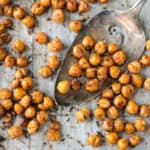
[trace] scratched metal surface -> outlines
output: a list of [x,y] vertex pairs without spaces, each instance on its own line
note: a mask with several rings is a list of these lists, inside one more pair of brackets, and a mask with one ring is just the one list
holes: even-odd
[[[60,55],[62,59],[64,55],[66,50],[74,39],[76,35],[68,30],[68,24],[69,20],[83,18],[92,17],[103,9],[108,8],[122,9],[126,9],[130,7],[136,0],[110,0],[109,4],[102,5],[98,4],[92,4],[90,7],[90,11],[82,16],[75,14],[70,14],[66,13],[67,18],[66,22],[62,25],[58,25],[52,22],[47,20],[51,15],[51,9],[45,13],[45,14],[38,18],[38,25],[34,28],[33,32],[29,32],[19,21],[14,21],[14,30],[10,31],[13,36],[13,41],[18,38],[23,40],[27,45],[27,50],[24,55],[30,56],[32,61],[30,65],[30,69],[34,72],[35,80],[35,88],[39,88],[47,94],[50,95],[52,94],[53,84],[53,79],[42,79],[38,77],[38,70],[42,64],[46,64],[47,56],[51,55],[48,51],[46,46],[41,46],[34,42],[34,34],[38,31],[45,31],[51,39],[57,36],[61,38],[65,46],[65,48]],[[54,143],[48,141],[45,134],[49,126],[49,122],[36,134],[31,136],[27,138],[23,137],[17,140],[12,140],[8,138],[6,130],[3,130],[1,123],[0,135],[7,137],[5,141],[0,143],[0,150],[54,150],[92,150],[92,148],[86,145],[86,141],[88,134],[95,133],[102,130],[97,126],[96,120],[93,120],[80,124],[77,123],[74,117],[74,112],[79,108],[83,106],[89,107],[90,109],[94,109],[96,106],[96,100],[92,100],[91,102],[84,104],[78,104],[72,108],[68,107],[59,107],[58,111],[51,113],[61,122],[62,126],[62,141]],[[0,65],[0,87],[10,87],[10,82],[12,79],[15,68],[13,69],[8,69]],[[150,38],[150,15],[149,11],[150,7],[150,1],[148,0],[143,9],[142,10],[140,17],[146,32],[146,36]],[[134,98],[140,103],[150,103],[149,96],[150,98],[150,92],[140,89],[137,93]],[[146,150],[150,150],[150,136],[148,132],[146,133],[141,133],[144,138],[143,142],[139,146],[134,149],[139,150],[141,149]],[[33,2],[33,0],[13,0],[14,3],[19,4],[28,10]],[[103,150],[114,150],[117,148],[114,146],[110,146],[105,144],[100,148]],[[144,76],[150,76],[150,68],[146,68],[143,72]],[[133,117],[127,116],[125,113],[125,119],[133,121]],[[6,46],[11,52],[11,44]]]

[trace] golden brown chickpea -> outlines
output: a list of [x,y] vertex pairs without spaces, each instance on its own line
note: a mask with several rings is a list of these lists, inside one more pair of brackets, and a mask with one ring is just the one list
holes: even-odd
[[70,21],[69,25],[69,29],[74,32],[79,32],[82,28],[83,25],[81,21],[79,20],[74,20]]
[[109,99],[105,98],[101,98],[100,100],[99,98],[98,104],[100,108],[107,109],[110,107],[111,103]]
[[6,57],[4,62],[6,67],[12,68],[15,64],[16,60],[14,56],[9,55],[7,56]]
[[41,125],[45,124],[47,121],[49,117],[47,112],[43,111],[39,111],[38,113],[37,111],[36,119],[39,123]]
[[80,90],[81,86],[81,85],[80,81],[79,81],[75,79],[74,78],[71,82],[71,88],[75,91],[76,91]]
[[108,144],[116,144],[118,142],[118,138],[119,138],[117,133],[115,132],[110,132],[106,134],[105,139]]
[[46,44],[48,41],[48,37],[45,32],[39,32],[37,33],[36,33],[35,37],[35,41],[40,44]]
[[72,53],[75,58],[80,58],[84,56],[85,54],[85,47],[81,44],[76,44],[73,48],[73,52]]
[[81,13],[87,12],[89,10],[89,6],[87,2],[88,1],[82,0],[80,0],[78,6],[78,12]]
[[136,101],[132,100],[129,100],[126,107],[126,112],[129,114],[134,115],[138,113],[139,107]]
[[25,95],[24,98],[23,96],[19,102],[21,106],[22,105],[25,109],[26,108],[31,104],[31,96],[29,95]]
[[36,114],[36,110],[33,106],[29,106],[25,111],[24,114],[25,118],[29,119],[34,118]]
[[139,74],[132,74],[131,79],[131,81],[134,86],[138,88],[142,87],[143,83],[143,77]]
[[119,82],[122,84],[128,84],[130,81],[130,75],[126,73],[125,73],[121,74],[121,76],[119,78]]
[[38,2],[36,2],[32,5],[31,9],[31,13],[34,15],[38,16],[43,14],[45,10],[45,8]]
[[22,114],[24,110],[23,106],[18,103],[17,103],[15,104],[14,104],[13,108],[15,113],[18,115]]
[[51,141],[58,141],[59,140],[61,135],[60,130],[53,129],[49,129],[47,133],[48,140]]
[[40,4],[44,7],[47,8],[51,6],[51,0],[40,0]]
[[134,94],[135,93],[135,89],[133,85],[129,84],[125,85],[124,85],[121,90],[122,95],[127,98],[131,98]]
[[133,134],[135,131],[135,127],[133,123],[126,123],[125,128],[125,133],[128,134]]
[[22,21],[22,22],[26,27],[31,28],[35,25],[36,21],[34,17],[32,16],[25,16],[25,17]]
[[0,49],[0,61],[3,61],[6,57],[8,54],[9,53],[5,50],[7,49],[1,48]]
[[91,65],[96,66],[100,64],[101,62],[101,57],[99,55],[95,53],[91,53],[89,57],[89,61]]
[[107,116],[112,119],[115,119],[119,117],[119,112],[116,107],[112,106],[107,110]]
[[3,28],[11,28],[13,24],[12,20],[8,19],[3,19],[0,24],[3,26],[5,27]]
[[99,107],[97,107],[94,111],[93,113],[95,118],[98,120],[104,120],[106,115],[105,116],[105,112],[104,109],[103,109]]
[[64,80],[60,81],[57,85],[57,89],[60,94],[67,94],[70,90],[70,82],[67,80]]
[[64,8],[65,2],[67,1],[63,0],[51,0],[52,6],[54,9],[60,9]]
[[68,72],[69,75],[73,77],[80,77],[82,74],[82,69],[80,65],[78,64],[73,64],[70,68]]
[[0,99],[3,100],[10,99],[12,95],[12,92],[7,88],[1,88],[0,91]]
[[97,70],[97,78],[101,81],[102,80],[106,80],[108,77],[108,68],[103,66],[101,68],[100,66]]
[[12,37],[10,34],[11,33],[6,32],[2,32],[1,34],[0,32],[0,37],[3,41],[3,42],[7,44],[11,41]]
[[88,139],[87,140],[87,144],[93,147],[98,147],[102,145],[102,140],[101,136],[97,134],[92,134],[94,135],[89,135]]
[[4,41],[0,36],[0,45],[3,45]]
[[141,66],[140,62],[136,61],[132,61],[134,62],[130,62],[128,65],[128,71],[131,73],[139,73],[141,70]]
[[5,99],[7,100],[2,101],[1,105],[3,106],[5,110],[10,110],[13,106],[13,102],[9,99]]
[[28,65],[28,61],[26,57],[25,56],[21,56],[17,58],[16,63],[18,67],[26,67]]
[[124,120],[120,119],[116,119],[114,122],[114,129],[116,132],[120,132],[124,131],[125,125],[125,124]]
[[148,77],[144,82],[144,87],[146,90],[150,90],[150,78]]
[[113,59],[109,56],[104,56],[101,64],[102,64],[102,66],[106,67],[110,67],[114,64]]
[[77,1],[75,0],[67,0],[66,3],[66,10],[70,12],[75,12],[77,9]]
[[79,62],[78,62],[82,69],[85,69],[90,68],[90,65],[88,61],[85,57],[83,57],[79,59]]
[[60,63],[58,56],[54,55],[50,56],[49,55],[48,62],[48,66],[52,69],[57,69],[59,67]]
[[21,126],[15,125],[13,126],[11,126],[8,130],[8,134],[10,138],[18,138],[22,136],[23,134],[23,130]]
[[108,3],[110,1],[108,0],[99,0],[100,3]]
[[121,50],[116,52],[113,54],[113,59],[116,64],[121,65],[125,63],[126,59],[126,55],[124,51]]
[[120,138],[117,143],[118,150],[127,150],[128,146],[128,140],[124,138]]
[[84,122],[84,121],[89,119],[91,112],[88,108],[82,108],[75,113],[75,117],[78,122]]
[[97,69],[95,68],[87,68],[86,71],[86,77],[89,78],[95,78],[96,76]]
[[114,82],[111,87],[112,87],[112,89],[115,94],[119,94],[121,91],[121,84],[118,82]]
[[46,78],[51,77],[53,72],[52,71],[50,67],[48,66],[42,66],[39,70],[39,76],[44,77],[42,78]]
[[121,73],[121,68],[117,66],[112,66],[109,68],[109,72],[110,76],[114,79],[117,79]]
[[108,48],[108,53],[111,54],[112,54],[119,50],[119,48],[117,44],[115,43],[109,43]]
[[16,20],[17,19],[21,20],[22,19],[25,17],[25,10],[24,9],[20,7],[16,7],[15,9],[14,7],[13,16]]
[[62,49],[63,48],[63,44],[61,40],[57,37],[55,38],[50,42],[48,44],[48,50],[51,52],[60,52]]
[[104,120],[104,121],[102,125],[102,129],[106,131],[113,131],[114,125],[114,121],[111,119],[108,119]]
[[149,66],[150,64],[150,56],[146,54],[145,54],[141,57],[140,62],[143,66]]
[[5,111],[2,105],[0,103],[0,117],[2,117],[5,113]]
[[65,15],[63,10],[61,9],[55,9],[52,14],[52,20],[56,23],[63,23],[65,20]]
[[13,114],[7,113],[2,117],[4,118],[2,118],[4,123],[8,124],[12,122],[12,115]]
[[112,89],[108,88],[106,89],[104,89],[102,93],[102,97],[106,98],[111,99],[114,97],[114,93],[113,93]]
[[140,137],[142,136],[137,135],[133,134],[135,135],[131,135],[129,138],[130,145],[134,147],[138,145],[139,144],[140,144],[142,138]]
[[[83,46],[88,49],[93,48],[93,47],[95,43],[94,39],[92,39],[94,38],[89,35],[88,35],[84,37],[82,41]],[[82,1],[83,0],[79,1],[82,2]]]
[[134,125],[137,131],[140,132],[144,132],[146,129],[147,125],[146,121],[140,118],[138,120],[137,118],[134,122]]
[[26,92],[23,88],[19,87],[17,88],[15,88],[13,92],[13,95],[15,99],[19,100],[25,96],[26,94]]
[[99,55],[101,55],[105,53],[107,49],[107,46],[105,41],[100,41],[96,43],[94,48],[95,52]]
[[4,6],[3,10],[4,14],[4,16],[11,17],[13,16],[13,8],[14,10],[13,6],[9,5],[5,5],[7,6]]
[[146,42],[146,50],[149,51],[150,51],[150,42],[149,38]]
[[140,113],[139,111],[140,116],[146,118],[144,117],[149,117],[150,115],[150,106],[145,104],[142,104],[140,107]]
[[0,5],[5,6],[3,5],[8,5],[10,2],[10,0],[0,0]]
[[17,69],[17,71],[15,73],[15,77],[16,79],[20,79],[26,76],[27,75],[27,71],[23,68],[19,68],[21,69]]
[[61,126],[60,122],[55,120],[53,120],[50,125],[50,129],[60,130]]
[[99,81],[96,79],[89,79],[91,80],[87,80],[85,84],[85,87],[86,91],[91,92],[95,92],[99,90]]
[[36,133],[39,129],[39,124],[37,120],[30,120],[27,125],[27,130],[30,135]]
[[24,77],[26,78],[22,79],[21,84],[22,88],[26,90],[31,89],[33,85],[33,81],[31,77]]
[[115,107],[119,109],[123,109],[126,105],[127,101],[125,97],[121,95],[119,95],[115,97],[113,102]]
[[42,102],[43,100],[43,93],[42,92],[38,90],[34,90],[31,94],[32,98],[32,102],[38,104]]

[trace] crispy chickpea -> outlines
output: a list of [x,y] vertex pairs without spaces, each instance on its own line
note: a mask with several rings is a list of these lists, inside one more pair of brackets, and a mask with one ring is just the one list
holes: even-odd
[[110,1],[108,0],[99,0],[100,3],[108,3]]
[[99,90],[99,81],[96,79],[89,79],[91,80],[87,80],[85,84],[85,87],[86,91],[91,92],[95,92]]
[[31,89],[33,85],[33,81],[31,77],[24,77],[26,78],[22,79],[21,84],[22,88],[26,90]]
[[80,65],[78,64],[73,64],[70,68],[68,72],[69,75],[73,77],[80,77],[82,74],[82,69]]
[[23,96],[19,102],[21,106],[22,105],[25,109],[26,108],[31,104],[31,96],[30,95],[27,95]]
[[121,90],[122,95],[127,98],[131,98],[134,94],[135,93],[135,89],[133,85],[129,84],[125,85],[124,85]]
[[54,55],[50,56],[49,55],[48,62],[48,66],[52,69],[57,69],[59,67],[60,63],[58,56]]
[[39,125],[38,121],[34,119],[35,120],[30,120],[27,125],[27,130],[30,135],[36,133],[39,129]]
[[133,134],[133,136],[132,134],[129,138],[129,141],[132,147],[133,146],[134,147],[138,145],[139,144],[140,144],[142,138],[141,137],[141,136]]
[[146,90],[150,90],[150,78],[148,77],[144,82],[144,87]]
[[125,97],[121,95],[119,95],[115,97],[113,102],[115,107],[119,109],[123,109],[126,105],[127,101]]
[[99,107],[97,107],[94,111],[93,113],[95,118],[98,120],[104,120],[106,115],[105,116],[105,112],[104,109],[103,109]]
[[121,91],[121,84],[118,82],[114,82],[111,87],[112,87],[112,89],[115,94],[119,94]]
[[96,68],[87,68],[86,71],[86,77],[89,78],[95,78],[96,76],[96,72],[97,72]]
[[105,98],[101,98],[100,100],[99,98],[98,104],[100,108],[107,109],[110,107],[111,103],[109,99]]
[[38,113],[37,111],[36,119],[39,123],[41,125],[45,124],[47,121],[49,117],[47,112],[43,111],[39,111]]
[[102,93],[102,97],[110,99],[114,97],[114,93],[113,93],[112,89],[108,88],[106,89],[104,89]]
[[24,110],[23,106],[18,103],[17,103],[15,104],[14,104],[13,108],[15,113],[18,115],[22,114]]
[[3,118],[3,122],[7,124],[7,123],[11,123],[12,121],[12,114],[11,113],[7,113],[3,116],[2,120]]
[[114,129],[116,132],[120,132],[124,131],[125,125],[125,124],[124,120],[120,119],[116,119],[114,122]]
[[117,143],[118,150],[127,150],[128,146],[128,140],[124,138],[120,138]]
[[96,66],[100,64],[101,62],[101,57],[99,55],[95,53],[91,53],[89,57],[89,61],[91,65]]
[[24,114],[25,118],[29,119],[34,118],[36,114],[36,110],[33,106],[29,106],[25,111]]
[[105,139],[108,144],[116,144],[118,142],[118,138],[119,138],[117,133],[115,132],[110,132],[106,134]]
[[8,5],[10,2],[10,0],[0,0],[0,5],[5,6],[3,5]]
[[4,16],[11,17],[13,16],[13,8],[14,10],[13,6],[9,5],[5,5],[7,6],[4,6],[3,10],[4,14]]
[[119,112],[116,107],[112,106],[108,108],[110,109],[107,110],[107,116],[112,119],[115,119],[119,117]]
[[10,110],[13,106],[13,102],[9,99],[5,99],[7,100],[2,101],[1,105],[3,106],[5,110]]
[[100,66],[97,70],[97,78],[101,81],[102,80],[106,80],[108,77],[108,68],[103,66],[101,68]]
[[104,56],[101,64],[102,64],[102,66],[106,67],[110,67],[114,64],[113,59],[109,56]]
[[136,101],[132,100],[129,100],[126,107],[126,112],[129,114],[134,115],[138,113],[139,107]]
[[93,147],[98,147],[102,145],[102,140],[101,136],[97,134],[92,134],[94,135],[90,135],[87,140],[87,144]]
[[91,112],[88,108],[82,108],[75,113],[75,117],[78,122],[84,122],[84,121],[89,119]]
[[[0,36],[0,45],[3,45],[4,41]],[[1,25],[0,24],[0,26],[1,26]]]
[[144,54],[140,59],[140,63],[144,66],[149,66],[150,64],[150,56],[146,54]]
[[26,67],[28,65],[28,61],[26,57],[25,56],[21,56],[17,58],[16,63],[18,67]]
[[71,88],[75,91],[76,91],[80,90],[81,86],[81,85],[80,81],[79,81],[75,79],[74,78],[71,82]]
[[45,32],[39,32],[37,33],[36,33],[35,37],[35,41],[40,44],[46,44],[48,41],[48,37]]
[[149,51],[150,51],[150,42],[149,38],[146,42],[146,50]]
[[1,48],[0,49],[0,61],[3,61],[6,57],[8,54],[9,53],[5,50],[7,49]]
[[61,126],[60,122],[56,120],[53,120],[50,125],[50,129],[60,130]]
[[1,88],[0,91],[0,99],[3,100],[10,99],[12,95],[12,92],[7,88]]
[[65,15],[63,10],[61,9],[55,9],[52,14],[52,20],[56,23],[63,23],[65,20]]
[[31,28],[35,25],[36,21],[34,17],[32,16],[25,16],[23,20],[22,21],[25,26],[29,28]]
[[0,24],[3,26],[5,27],[3,28],[11,28],[13,24],[12,20],[8,19],[3,19]]
[[21,20],[22,19],[25,17],[25,10],[24,9],[20,7],[16,7],[15,9],[14,7],[13,16],[16,20],[17,19]]
[[2,117],[5,113],[4,107],[0,104],[0,117]]
[[137,118],[134,122],[134,125],[137,131],[140,132],[144,132],[146,129],[147,125],[146,121],[140,118],[138,120]]
[[34,90],[31,94],[32,100],[33,103],[38,104],[42,102],[43,100],[43,93],[42,92],[38,90]]
[[66,10],[70,12],[75,12],[77,9],[77,1],[75,0],[67,0],[66,3]]
[[81,44],[76,44],[73,48],[73,52],[72,53],[75,58],[80,58],[84,56],[85,54],[85,47]]
[[22,53],[25,49],[25,45],[23,41],[19,40],[15,40],[17,41],[14,41],[13,46],[13,51],[16,52]]
[[95,52],[99,55],[101,55],[105,53],[107,48],[106,42],[102,41],[100,41],[96,43],[94,48]]
[[122,84],[128,84],[130,81],[130,75],[126,73],[125,73],[121,74],[121,76],[119,78],[119,82]]
[[69,25],[69,29],[74,32],[79,32],[82,28],[83,25],[81,21],[79,20],[74,20],[70,21]]
[[143,83],[143,77],[139,74],[132,74],[131,77],[131,81],[134,86],[138,88],[142,87]]
[[139,73],[141,70],[141,66],[140,62],[136,61],[132,61],[134,62],[130,62],[128,65],[128,71],[131,73]]
[[17,69],[17,71],[15,73],[15,77],[16,79],[20,79],[26,76],[27,75],[27,71],[23,68],[19,68],[21,69]]
[[48,44],[48,50],[51,52],[60,52],[62,49],[63,48],[63,44],[61,40],[57,37],[55,38],[50,42]]
[[125,126],[125,133],[128,134],[133,134],[135,131],[135,127],[133,123],[126,123]]
[[3,41],[3,42],[7,44],[8,43],[11,41],[12,37],[9,32],[2,32],[1,34],[0,32],[0,37]]
[[37,15],[42,15],[44,13],[45,9],[40,3],[36,2],[32,5],[31,9],[31,13],[34,15],[39,16]]
[[23,134],[23,130],[21,126],[15,125],[13,126],[11,126],[8,130],[8,134],[10,138],[18,138],[22,136]]
[[51,77],[53,72],[52,71],[50,67],[48,66],[42,66],[39,70],[39,75],[44,78],[46,78]]
[[102,125],[102,129],[106,131],[113,131],[114,125],[114,121],[111,119],[108,119],[104,120],[104,121]]
[[60,9],[64,8],[65,2],[67,1],[63,0],[51,0],[52,6],[54,9]]
[[[88,49],[93,48],[93,47],[95,43],[94,39],[92,39],[94,38],[89,35],[88,35],[84,37],[82,41],[83,46]],[[81,1],[80,0],[80,2],[81,2]]]
[[57,89],[60,94],[67,94],[70,90],[70,82],[67,80],[64,80],[60,81],[57,85]]
[[109,43],[108,48],[108,52],[109,54],[113,54],[117,51],[118,51],[119,48],[117,44],[115,43]]
[[15,64],[16,60],[14,56],[9,55],[7,56],[6,57],[4,62],[6,67],[12,68]]
[[116,52],[113,54],[113,59],[116,64],[121,65],[125,63],[126,59],[126,55],[124,51],[121,50]]
[[78,62],[82,69],[85,69],[90,68],[90,65],[88,61],[85,57],[83,57],[79,59],[79,62]]
[[140,110],[139,114],[140,116],[146,118],[144,117],[149,117],[150,115],[150,106],[145,104],[143,104],[140,106]]
[[58,141],[60,139],[61,133],[60,135],[60,130],[50,129],[49,129],[47,133],[48,140],[51,141]]
[[40,4],[44,7],[47,8],[51,6],[51,0],[40,0]]
[[16,88],[20,86],[20,80],[18,79],[14,79],[11,83],[11,87],[14,88]]
[[89,10],[89,6],[87,2],[84,0],[80,0],[78,6],[78,12],[81,13],[87,12]]
[[16,88],[15,88],[13,92],[13,95],[15,99],[20,100],[24,95],[25,97],[26,93],[25,89],[24,89],[20,87]]
[[109,73],[112,78],[117,79],[121,73],[121,68],[117,66],[111,66],[109,69]]

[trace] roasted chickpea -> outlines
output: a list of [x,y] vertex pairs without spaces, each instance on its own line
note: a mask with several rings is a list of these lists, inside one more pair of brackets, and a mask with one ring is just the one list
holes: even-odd
[[87,12],[89,10],[89,6],[87,2],[84,0],[80,0],[78,6],[78,12],[81,13]]
[[98,120],[104,120],[106,115],[105,116],[105,112],[104,109],[103,109],[99,107],[97,107],[94,111],[93,113],[95,118]]
[[95,78],[96,76],[97,69],[95,68],[87,68],[86,71],[86,77],[89,78]]
[[7,100],[2,101],[1,105],[3,106],[5,110],[10,110],[13,106],[13,102],[9,99],[5,99]]
[[91,53],[89,57],[89,61],[91,65],[96,66],[100,64],[101,62],[101,57],[99,55],[95,53]]
[[26,90],[31,89],[33,85],[33,81],[31,77],[24,77],[26,78],[22,79],[21,84],[22,88]]
[[82,69],[80,65],[78,64],[73,64],[70,68],[68,72],[69,75],[73,77],[80,77],[82,74]]
[[82,69],[85,69],[90,68],[90,65],[88,61],[85,57],[83,57],[79,59],[79,62],[78,62]]
[[134,125],[137,131],[142,132],[144,132],[146,129],[147,125],[146,121],[140,118],[138,120],[137,118],[134,122]]
[[89,79],[91,80],[87,80],[85,84],[85,87],[86,91],[91,92],[95,92],[99,90],[99,81],[96,79]]
[[62,50],[63,46],[63,44],[61,40],[57,37],[56,38],[52,40],[52,41],[48,43],[48,50],[51,52],[60,52]]
[[141,137],[141,136],[133,134],[133,136],[132,134],[129,138],[130,145],[134,147],[138,145],[139,144],[140,144],[142,138]]
[[34,118],[36,114],[36,110],[33,106],[29,106],[25,111],[24,114],[25,118],[29,119]]
[[112,89],[115,94],[119,94],[121,91],[121,84],[118,82],[114,82],[111,87],[112,87]]
[[3,100],[10,99],[12,95],[12,92],[7,88],[1,88],[0,91],[0,99]]
[[99,98],[98,104],[100,108],[107,109],[110,107],[111,103],[109,99],[105,98],[101,98],[100,100]]
[[119,112],[116,107],[112,106],[107,110],[107,116],[112,119],[115,119],[119,117]]
[[117,133],[115,132],[110,132],[106,134],[105,139],[108,144],[116,144],[118,142],[118,138],[119,138]]
[[34,17],[32,16],[25,16],[23,20],[22,21],[22,22],[26,27],[31,28],[35,25],[36,21]]
[[93,147],[98,147],[102,145],[102,140],[101,136],[97,134],[92,134],[94,135],[90,135],[87,140],[87,144]]
[[48,140],[51,141],[58,141],[60,139],[61,133],[60,135],[60,130],[50,129],[49,129],[47,133]]
[[117,79],[121,73],[121,68],[117,66],[111,66],[109,69],[109,73],[112,78]]
[[125,128],[125,133],[128,134],[133,134],[135,131],[135,127],[133,123],[126,123]]
[[102,125],[102,129],[104,129],[106,131],[113,131],[114,125],[114,121],[111,119],[108,119],[104,120],[104,121]]
[[[3,45],[4,42],[4,40],[0,37],[0,45]],[[1,25],[0,25],[1,26]],[[1,27],[0,27],[1,28]]]
[[31,9],[31,13],[34,15],[38,16],[43,14],[45,10],[45,9],[40,3],[36,2],[32,5]]
[[112,54],[119,50],[119,48],[117,44],[115,43],[109,43],[108,48],[108,53],[111,54]]
[[3,61],[6,57],[8,54],[9,53],[5,50],[7,49],[1,48],[0,49],[0,61]]
[[75,115],[77,121],[79,122],[83,122],[88,119],[89,119],[91,112],[88,108],[82,108],[76,112]]
[[40,0],[40,4],[44,7],[47,8],[51,6],[51,0]]
[[26,67],[28,65],[28,61],[26,57],[25,56],[21,56],[17,58],[16,63],[18,67]]
[[4,6],[3,10],[4,16],[11,17],[13,16],[13,8],[14,10],[13,6],[9,5],[5,5],[7,6]]
[[144,66],[149,66],[150,64],[150,56],[146,54],[144,54],[140,59],[140,63]]
[[114,97],[114,93],[113,93],[112,89],[108,88],[106,89],[104,89],[102,93],[102,97],[110,99]]
[[15,104],[14,104],[13,108],[15,113],[18,115],[22,114],[24,110],[23,106],[18,103],[17,103]]
[[107,48],[106,42],[102,41],[100,41],[96,43],[94,49],[97,54],[100,55],[104,54],[106,52]]
[[3,5],[8,5],[10,2],[10,0],[0,0],[0,5],[5,6]]
[[23,41],[19,40],[15,40],[17,41],[14,41],[13,46],[13,51],[16,52],[22,53],[25,49],[25,45]]
[[118,150],[127,150],[128,146],[128,140],[124,138],[120,138],[117,143]]
[[8,124],[12,122],[12,114],[11,113],[7,113],[3,116],[2,120],[3,118],[3,123],[4,123]]
[[139,73],[141,70],[141,66],[140,62],[136,61],[132,61],[134,62],[130,62],[128,65],[128,69],[130,73]]
[[5,113],[4,107],[0,104],[0,117],[2,117]]
[[77,9],[77,1],[75,0],[67,0],[66,3],[66,10],[70,12],[75,12]]
[[[94,38],[89,35],[88,35],[84,37],[82,41],[83,46],[88,49],[93,48],[93,47],[95,43],[94,39],[92,39]],[[79,1],[82,2],[84,0]]]
[[2,32],[1,34],[0,32],[0,37],[3,41],[3,42],[7,44],[11,41],[12,37],[9,32]]
[[65,20],[65,15],[63,10],[61,9],[55,9],[52,14],[52,20],[56,23],[63,23]]
[[75,58],[79,58],[84,57],[85,53],[85,47],[81,44],[76,44],[73,48],[73,52],[72,53]]
[[125,124],[124,120],[120,119],[116,119],[114,122],[114,129],[116,132],[120,132],[124,131],[125,125]]
[[38,113],[37,111],[36,119],[39,123],[41,125],[45,124],[47,121],[49,117],[47,112],[43,111],[39,111]]
[[103,66],[101,68],[100,66],[97,70],[97,78],[101,81],[102,80],[106,80],[108,77],[108,68]]
[[26,108],[31,104],[31,96],[29,95],[25,95],[24,98],[23,96],[19,102],[21,106],[22,105],[25,109]]
[[38,90],[34,90],[31,94],[32,100],[32,102],[38,104],[42,102],[43,100],[43,93],[42,92]]
[[100,3],[108,3],[110,1],[108,0],[99,0]]
[[123,109],[126,105],[127,101],[125,97],[121,95],[119,95],[115,97],[113,102],[115,107],[119,109]]
[[104,56],[101,64],[102,64],[102,66],[106,67],[110,67],[114,64],[113,59],[109,56]]
[[141,117],[149,117],[150,115],[150,106],[145,104],[144,104],[140,106],[140,112],[139,113]]
[[76,91],[80,90],[81,86],[81,85],[80,81],[79,81],[75,79],[74,78],[71,82],[71,88],[75,91]]
[[14,56],[9,55],[7,56],[6,57],[4,62],[6,67],[12,68],[15,64],[16,60]]
[[39,75],[44,78],[47,78],[52,76],[52,71],[50,67],[48,66],[42,66],[39,70]]
[[17,19],[21,20],[22,19],[25,17],[25,10],[24,9],[20,7],[16,7],[15,9],[14,7],[13,16],[16,20]]
[[51,55],[53,56],[49,56],[48,61],[48,66],[52,69],[57,69],[59,67],[60,63],[59,58],[55,55]]
[[130,75],[126,73],[125,73],[121,74],[121,76],[119,78],[119,82],[122,84],[128,84],[130,81]]
[[63,0],[51,0],[52,6],[54,9],[60,9],[64,8],[65,2],[67,1]]
[[5,27],[3,28],[11,28],[13,24],[12,20],[8,19],[3,19],[0,24],[3,26]]
[[144,82],[144,87],[146,90],[150,90],[150,78],[148,77]]
[[121,65],[125,63],[126,59],[126,55],[124,51],[121,50],[116,52],[113,54],[113,59],[116,64]]
[[126,107],[126,112],[132,115],[134,115],[138,113],[139,107],[136,101],[132,100],[129,100]]
[[124,85],[121,90],[122,95],[127,98],[131,98],[134,94],[135,93],[135,89],[133,85],[129,84],[125,85]]
[[149,51],[150,51],[150,42],[149,38],[146,42],[146,50]]
[[60,130],[61,126],[60,122],[55,120],[53,120],[50,125],[50,129]]
[[15,99],[19,100],[24,96],[26,95],[26,92],[23,88],[19,87],[17,88],[15,88],[13,92],[13,95]]
[[39,32],[37,33],[36,33],[35,37],[35,41],[40,44],[46,44],[48,41],[48,37],[45,32]]
[[67,80],[64,80],[60,81],[57,85],[57,89],[60,94],[67,94],[70,90],[70,82]]
[[37,120],[30,120],[27,125],[27,130],[30,135],[36,133],[39,129],[39,124]]
[[15,77],[16,79],[20,79],[26,76],[27,75],[27,71],[23,68],[19,68],[21,69],[17,69],[17,71],[15,73]]
[[82,28],[83,25],[81,21],[79,20],[72,20],[74,21],[70,21],[69,25],[69,29],[74,32],[79,32]]
[[143,77],[139,74],[132,74],[131,79],[131,81],[134,86],[138,88],[142,87],[143,83]]
[[10,138],[18,138],[22,136],[23,134],[23,130],[21,126],[15,125],[13,126],[11,126],[8,130],[8,134]]

